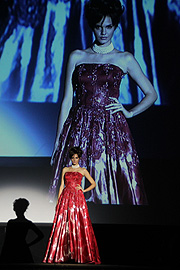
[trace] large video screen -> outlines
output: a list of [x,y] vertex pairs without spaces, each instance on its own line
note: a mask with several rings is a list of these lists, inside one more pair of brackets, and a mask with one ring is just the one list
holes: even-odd
[[[64,82],[66,63],[70,52],[76,49],[84,49],[92,44],[93,35],[84,18],[83,9],[85,1],[29,1],[5,1],[1,2],[1,14],[0,73],[0,94],[1,110],[0,119],[2,128],[0,136],[1,146],[1,156],[50,156],[52,152],[56,130],[57,119],[64,92]],[[162,55],[171,48],[173,41],[171,37],[174,25],[179,26],[178,2],[170,1],[136,1],[124,1],[125,11],[120,24],[117,28],[113,38],[113,43],[116,48],[122,51],[130,51],[136,58],[144,72],[152,82],[158,94],[156,105],[167,105],[170,101],[168,97],[170,90],[166,85],[166,80],[162,81]],[[129,77],[125,76],[122,82],[119,98],[122,104],[135,104],[142,99],[142,92],[132,82]],[[52,106],[47,105],[53,104],[57,115],[51,114]],[[169,15],[163,18],[163,10]],[[168,72],[171,78],[172,67]]]
[[[12,1],[4,0],[0,3],[0,126],[0,146],[1,166],[8,167],[10,158],[13,167],[13,159],[18,158],[28,160],[39,158],[50,158],[54,148],[59,113],[64,95],[66,66],[69,55],[74,49],[84,49],[92,44],[94,37],[84,17],[84,10],[85,0],[68,1],[58,0],[46,0],[30,1],[16,0]],[[127,1],[121,1],[125,8],[121,21],[114,34],[112,42],[115,48],[121,51],[129,51],[135,56],[143,71],[152,83],[157,93],[158,97],[153,107],[142,116],[129,120],[129,124],[132,131],[140,158],[152,159],[173,157],[174,149],[164,134],[169,129],[166,120],[162,119],[163,115],[170,115],[164,108],[168,108],[168,112],[177,101],[174,94],[179,83],[178,66],[178,60],[180,41],[180,1],[151,0]],[[142,92],[127,74],[123,77],[119,93],[119,100],[125,107],[130,108],[140,102],[143,97]],[[16,196],[24,197],[29,194],[30,199],[43,202],[47,196],[51,177],[49,174],[49,183],[47,178],[44,185],[42,180],[35,193],[34,188],[37,184],[29,179],[23,188],[20,183]],[[4,195],[0,197],[2,206],[6,197],[6,191],[9,195],[8,203],[10,204],[15,197],[13,188],[14,182],[9,179],[9,184],[5,184],[6,188],[3,190],[4,183],[2,178],[0,182]],[[45,214],[40,220],[38,215],[34,217],[38,221],[48,222],[52,221],[52,215]],[[31,192],[24,192],[26,188],[32,186]],[[40,185],[43,189],[43,197],[40,190],[37,194]],[[168,145],[164,149],[163,144],[168,141]],[[38,211],[42,213],[42,203]],[[149,127],[153,122],[155,129]],[[5,214],[2,221],[6,220],[7,216]],[[142,123],[146,126],[142,130]],[[32,218],[34,212],[32,207]],[[160,112],[159,116],[155,116]]]

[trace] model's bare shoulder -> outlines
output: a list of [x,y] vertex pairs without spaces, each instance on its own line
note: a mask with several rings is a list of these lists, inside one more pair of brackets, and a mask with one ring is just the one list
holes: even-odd
[[69,61],[72,61],[76,59],[78,54],[78,51],[77,53],[78,50],[75,50],[71,52],[69,56]]
[[127,73],[129,70],[129,66],[131,66],[133,62],[134,63],[136,61],[133,55],[130,53],[126,51],[125,52],[117,51],[116,56],[116,61],[118,65],[122,68],[125,73]]
[[78,61],[80,57],[84,56],[85,52],[84,50],[77,50],[79,49],[72,51],[70,55],[69,59],[73,59],[76,63],[77,59]]
[[83,167],[82,170],[83,175],[85,175],[85,177],[88,173],[89,175],[89,173],[86,168]]
[[130,61],[131,61],[135,58],[134,57],[131,53],[126,51],[122,52],[123,51],[117,51],[116,53],[116,57],[120,58],[118,59],[120,60],[127,63]]
[[134,73],[140,72],[141,76],[142,74],[142,70],[138,62],[133,55],[134,54],[132,54],[128,52],[127,51],[124,57],[126,65],[127,71],[129,74],[133,76]]
[[69,79],[70,77],[71,79],[72,73],[81,55],[81,50],[75,50],[71,52],[68,59],[67,66],[67,75],[69,75]]
[[71,63],[71,65],[75,66],[79,63],[83,61],[84,61],[85,58],[87,54],[86,50],[77,50],[79,49],[72,51],[69,57],[69,63]]
[[69,167],[64,167],[62,171],[63,175],[64,174],[68,171],[69,171]]
[[122,57],[123,57],[125,64],[126,62],[127,67],[133,63],[136,63],[134,62],[138,63],[137,62],[133,55],[134,54],[132,54],[129,52],[124,52]]
[[83,52],[83,50],[75,49],[77,50],[72,51],[70,55],[72,57],[79,57]]

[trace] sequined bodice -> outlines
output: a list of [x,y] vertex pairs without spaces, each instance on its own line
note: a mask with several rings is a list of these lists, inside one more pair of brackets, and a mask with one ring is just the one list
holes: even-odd
[[83,175],[81,173],[77,172],[66,172],[65,175],[65,184],[66,188],[70,187],[71,188],[75,188],[77,185],[78,183],[80,186]]
[[[70,161],[66,150],[74,146],[80,146],[83,150],[83,154],[80,160],[80,166],[88,169],[91,175],[96,182],[96,188],[89,192],[85,193],[86,199],[90,202],[106,204],[125,204],[136,205],[147,204],[147,201],[139,171],[139,162],[133,139],[125,117],[122,111],[112,113],[105,105],[115,102],[111,97],[119,98],[120,86],[122,78],[125,74],[118,66],[111,64],[90,64],[86,63],[77,65],[73,73],[72,78],[74,97],[73,105],[64,124],[55,156],[55,174],[51,191],[54,195],[57,186],[57,182],[60,177],[62,167],[66,167],[70,166]],[[82,178],[82,188],[86,186],[85,179],[78,173],[67,172],[65,176],[65,183],[66,187],[63,193],[73,194],[77,197],[83,198],[81,189],[74,188],[76,184],[80,184]]]
[[76,67],[73,73],[73,77],[72,80],[75,93],[76,91],[78,105],[83,105],[87,107],[89,106],[92,107],[103,107],[113,101],[108,98],[111,97],[119,98],[119,89],[122,77],[124,74],[122,70],[118,66],[111,64],[92,64],[84,63],[86,64],[81,64]]

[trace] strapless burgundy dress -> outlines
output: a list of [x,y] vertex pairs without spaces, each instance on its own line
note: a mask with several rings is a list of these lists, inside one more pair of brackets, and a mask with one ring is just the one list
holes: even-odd
[[66,262],[70,260],[74,260],[79,263],[92,263],[99,264],[101,263],[97,244],[96,240],[89,215],[87,206],[85,198],[82,190],[77,190],[76,188],[77,184],[81,184],[82,174],[78,172],[66,172],[65,177],[65,187],[58,201],[51,234],[49,240],[46,253],[43,262],[46,263],[57,263]]
[[[77,65],[73,73],[72,80],[74,92],[74,102],[68,117],[65,122],[63,128],[59,141],[59,145],[55,155],[55,160],[53,173],[53,177],[50,188],[50,192],[52,196],[56,193],[62,168],[71,164],[68,154],[68,150],[74,146],[79,146],[83,149],[83,154],[80,160],[80,166],[87,169],[96,182],[96,188],[85,195],[86,201],[103,204],[116,204],[143,205],[147,204],[146,196],[139,168],[139,161],[132,136],[125,117],[122,112],[111,114],[110,111],[106,110],[105,106],[113,102],[110,97],[118,98],[120,85],[123,76],[125,75],[119,67],[112,64],[86,64]],[[84,180],[81,187],[86,188],[86,182]]]

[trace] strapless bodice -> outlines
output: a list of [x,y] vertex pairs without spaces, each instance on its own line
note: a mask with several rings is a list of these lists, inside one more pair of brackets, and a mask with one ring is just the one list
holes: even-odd
[[65,175],[65,184],[66,188],[70,187],[74,187],[73,188],[77,186],[79,184],[80,186],[83,175],[81,173],[77,172],[66,172]]
[[73,87],[74,91],[76,92],[77,102],[79,106],[91,107],[103,107],[108,104],[113,102],[108,98],[111,97],[119,98],[119,89],[122,77],[123,77],[124,73],[118,66],[111,64],[92,64],[86,63],[84,64],[77,65],[73,73],[72,79]]

